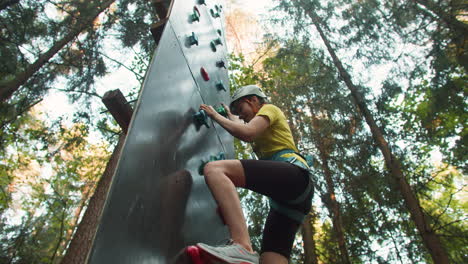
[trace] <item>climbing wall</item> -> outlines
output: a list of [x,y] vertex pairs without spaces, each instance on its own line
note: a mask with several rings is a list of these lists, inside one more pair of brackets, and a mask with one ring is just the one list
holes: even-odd
[[202,103],[213,105],[229,102],[229,89],[226,65],[226,50],[224,32],[222,7],[214,1],[192,0],[175,0],[167,6],[168,10],[167,19],[157,27],[159,44],[155,52],[134,112],[126,140],[111,187],[88,261],[94,264],[113,263],[174,263],[176,256],[185,246],[199,242],[218,244],[229,237],[228,231],[216,210],[217,206],[198,171],[201,161],[222,152],[228,158],[234,158],[233,138],[219,126],[208,119],[209,128],[205,126],[195,127],[193,117]]

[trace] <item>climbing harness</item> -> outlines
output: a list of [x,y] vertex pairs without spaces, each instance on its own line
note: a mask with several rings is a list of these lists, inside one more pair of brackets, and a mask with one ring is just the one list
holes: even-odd
[[[286,154],[296,154],[303,158],[305,162],[307,159],[300,154],[290,149],[286,149],[275,153],[274,155],[268,158],[263,158],[263,160],[269,160],[286,162],[290,163],[307,171],[308,172],[309,180],[306,188],[304,192],[295,199],[286,202],[287,204],[292,205],[298,204],[304,202],[313,190],[314,189],[311,170],[308,164],[306,164],[294,156],[288,157],[283,156]],[[271,198],[269,198],[270,206],[273,209],[302,224],[302,222],[306,215],[304,213],[294,209],[292,209],[279,203],[275,201]]]

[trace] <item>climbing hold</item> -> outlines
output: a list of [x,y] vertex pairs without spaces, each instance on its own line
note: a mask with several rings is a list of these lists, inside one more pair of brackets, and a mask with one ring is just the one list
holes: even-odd
[[202,67],[201,67],[200,71],[202,76],[205,81],[209,81],[210,79],[208,72]]
[[199,175],[203,175],[204,168],[206,165],[208,163],[212,161],[225,160],[225,156],[224,152],[219,152],[219,154],[215,156],[216,155],[210,155],[210,156],[207,161],[202,160],[200,165],[198,169]]
[[220,68],[225,68],[226,70],[226,65],[225,61],[221,60],[216,62],[216,66]]
[[[196,127],[197,132],[199,130],[201,126],[205,125],[208,129],[209,127],[208,121],[208,116],[204,110],[200,110],[193,115],[193,119]],[[215,107],[213,106],[216,112],[227,118],[228,115],[226,109],[221,105],[217,107]]]
[[208,129],[209,127],[209,125],[207,121],[207,115],[205,111],[203,110],[201,110],[197,112],[193,115],[193,120],[197,131],[199,130],[201,126],[205,125]]
[[222,13],[222,5],[215,5],[215,7],[216,11],[220,13],[221,11]]
[[210,42],[211,47],[214,52],[217,50],[216,46],[219,45],[223,45],[222,40],[219,38],[218,38],[214,39],[214,40]]
[[[200,110],[193,115],[194,122],[197,130],[198,131],[202,125],[205,125],[208,129],[209,127],[208,121],[208,116],[204,110]],[[227,110],[221,105],[217,107],[213,106],[216,112],[227,118],[228,114],[227,115]]]
[[219,18],[220,16],[219,12],[214,11],[216,10],[210,9],[210,12],[213,18]]
[[206,1],[204,0],[200,0],[197,2],[201,5],[206,5]]
[[219,36],[222,36],[222,30],[220,29],[218,29],[217,32]]
[[199,22],[200,20],[200,13],[197,7],[195,6],[193,9],[193,13],[191,15],[191,20],[192,22],[196,21]]
[[189,43],[191,46],[196,45],[198,46],[199,42],[198,41],[198,37],[194,34],[196,33],[192,32],[192,35],[188,37],[189,39]]
[[227,118],[228,116],[228,114],[225,108],[223,107],[225,106],[220,105],[222,106],[216,107],[215,106],[215,111],[221,115]]
[[212,41],[217,45],[223,45],[221,38],[216,38],[216,39]]
[[216,84],[216,88],[219,90],[222,90],[227,91],[223,83],[224,82],[219,81],[221,82],[217,82]]

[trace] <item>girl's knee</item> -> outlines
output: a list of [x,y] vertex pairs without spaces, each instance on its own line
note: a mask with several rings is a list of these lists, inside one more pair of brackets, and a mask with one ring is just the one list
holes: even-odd
[[212,175],[222,168],[219,163],[218,161],[211,161],[206,164],[203,171],[203,176],[204,174],[205,178],[210,176]]
[[206,182],[210,181],[210,179],[214,179],[221,176],[224,176],[230,179],[232,183],[234,183],[236,187],[245,187],[245,179],[243,175],[243,169],[239,161],[227,160],[222,160],[220,161],[213,161],[206,164],[203,170],[205,181]]

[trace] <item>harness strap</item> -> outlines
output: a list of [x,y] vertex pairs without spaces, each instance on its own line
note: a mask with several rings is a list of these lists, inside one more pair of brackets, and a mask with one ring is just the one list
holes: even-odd
[[305,217],[305,214],[297,210],[291,209],[278,203],[272,199],[270,197],[269,199],[270,207],[276,211],[300,223],[302,223]]
[[[302,157],[299,153],[297,153],[293,150],[289,149],[285,149],[277,152],[272,156],[265,160],[270,160],[287,162],[299,167],[309,172],[309,180],[306,188],[303,193],[293,200],[287,201],[286,203],[291,205],[298,204],[305,201],[307,197],[313,190],[313,183],[311,175],[310,168],[305,164],[299,160],[295,157],[281,157],[285,154],[295,153]],[[297,210],[289,208],[286,206],[282,205],[270,198],[269,199],[270,205],[273,209],[294,220],[302,224],[305,214]]]

